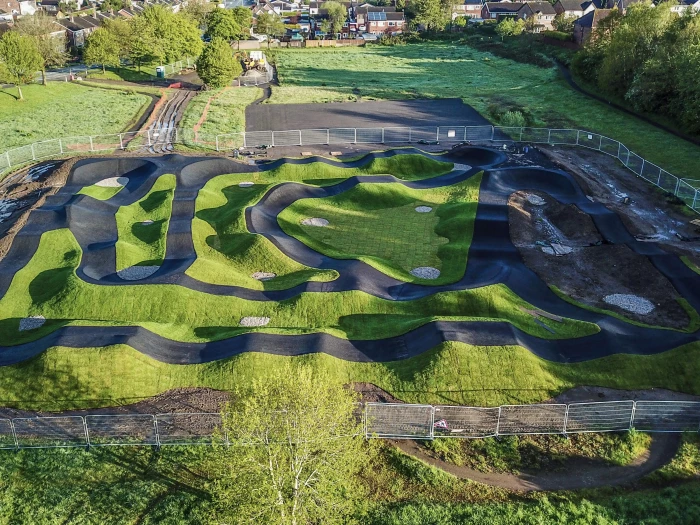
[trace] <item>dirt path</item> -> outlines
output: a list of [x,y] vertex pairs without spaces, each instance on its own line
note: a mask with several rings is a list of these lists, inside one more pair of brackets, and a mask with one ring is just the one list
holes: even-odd
[[570,490],[576,490],[627,484],[636,481],[669,463],[675,455],[680,445],[681,439],[680,434],[652,434],[652,441],[649,449],[627,466],[614,466],[594,460],[576,459],[569,462],[565,471],[524,472],[519,475],[504,473],[485,473],[466,467],[454,465],[433,457],[415,441],[400,440],[393,443],[403,452],[453,475],[459,478],[520,492]]

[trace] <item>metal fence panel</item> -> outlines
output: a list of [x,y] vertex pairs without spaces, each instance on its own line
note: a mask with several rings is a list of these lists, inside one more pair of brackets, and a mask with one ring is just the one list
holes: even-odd
[[696,188],[695,188],[683,180],[679,180],[678,187],[676,194],[679,198],[683,200],[688,206],[692,207],[695,196],[697,192]]
[[255,147],[265,145],[269,145],[273,144],[273,132],[269,131],[263,131],[259,132],[244,132],[244,147]]
[[566,410],[566,405],[560,404],[543,404],[539,405],[510,405],[502,406],[499,421],[498,433],[499,435],[563,433]]
[[129,415],[90,415],[85,417],[86,421],[90,446],[127,445],[158,445],[153,415],[143,414],[131,414]]
[[60,139],[54,139],[52,140],[38,142],[34,144],[34,152],[37,159],[49,157],[59,155],[62,153],[62,147]]
[[636,401],[633,423],[633,427],[637,430],[651,432],[671,432],[692,431],[697,432],[700,427],[700,402],[678,401]]
[[19,448],[47,448],[66,447],[87,446],[84,419],[79,416],[61,416],[59,417],[24,418],[12,419]]
[[465,128],[464,141],[486,141],[491,140],[494,133],[494,128],[491,126],[469,126]]
[[302,144],[301,134],[301,130],[296,130],[292,131],[276,131],[272,133],[272,140],[271,144],[275,146],[296,146]]
[[[103,151],[121,149],[121,143],[119,134],[114,134],[112,135],[92,136],[92,149],[95,151]],[[167,141],[168,137],[167,129],[160,130],[160,142]]]
[[237,149],[244,147],[246,141],[245,140],[246,133],[235,133],[231,134],[221,134],[216,136],[216,141],[218,146],[218,150],[221,151]]
[[620,145],[618,141],[602,136],[601,135],[600,146],[600,150],[603,152],[615,157],[617,157],[619,151]]
[[80,137],[71,137],[63,140],[63,147],[65,153],[74,153],[87,152],[91,151],[91,137],[87,136]]
[[16,447],[12,422],[10,419],[0,419],[0,449],[10,449]]
[[7,152],[7,155],[9,155],[10,164],[14,166],[28,162],[30,162],[34,160],[33,148],[30,146],[22,146],[24,147],[15,148]]
[[481,438],[495,436],[497,432],[499,408],[487,408],[456,406],[436,406],[434,414],[434,437]]
[[620,143],[619,148],[618,154],[618,158],[623,164],[627,165],[628,160],[630,152],[630,151],[624,144]]
[[356,128],[334,128],[329,130],[329,144],[339,144],[354,143],[356,140]]
[[595,133],[584,131],[578,131],[578,145],[592,149],[600,150],[602,139],[603,137],[600,135]]
[[[629,159],[627,165],[627,167],[637,175],[642,175],[644,160],[633,152],[630,151],[629,155]],[[656,177],[652,180],[646,179],[650,182],[656,183]]]
[[4,170],[9,168],[11,167],[11,163],[9,155],[9,152],[7,152],[1,155],[0,156],[0,170]]
[[437,135],[439,141],[444,142],[460,142],[464,140],[465,132],[465,126],[442,126],[438,128]]
[[364,143],[377,144],[382,143],[383,139],[383,128],[358,128],[356,131],[356,143]]
[[432,142],[438,140],[438,127],[411,127],[411,142],[417,142],[421,141]]
[[674,194],[679,186],[679,179],[675,176],[671,174],[666,171],[659,168],[658,185],[660,187],[664,190],[670,193]]
[[493,130],[493,141],[498,142],[503,142],[520,141],[523,136],[523,132],[524,128],[520,127],[495,127]]
[[562,129],[554,129],[550,131],[550,138],[549,142],[552,144],[563,144],[576,145],[578,132],[576,130]]
[[395,142],[406,143],[411,142],[411,128],[405,127],[395,127],[393,128],[384,128],[384,143],[390,143]]
[[433,435],[433,407],[429,405],[367,403],[366,408],[366,437],[404,438],[423,439],[431,439]]
[[568,408],[565,433],[591,432],[605,432],[625,430],[629,430],[631,423],[634,405],[634,401],[629,401],[574,403],[569,405]]
[[549,143],[550,133],[549,129],[533,128],[522,128],[522,135],[520,141],[530,142],[535,143]]
[[192,444],[207,445],[212,443],[217,429],[221,429],[222,421],[221,414],[217,413],[175,413],[171,414],[160,414],[156,415],[156,419],[158,434],[158,441],[160,445],[179,445]]
[[301,130],[301,145],[323,145],[329,143],[329,130],[325,129],[314,129],[310,130]]

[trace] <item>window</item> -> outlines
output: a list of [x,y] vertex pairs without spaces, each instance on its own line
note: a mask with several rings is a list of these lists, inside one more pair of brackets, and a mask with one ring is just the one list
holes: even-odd
[[387,24],[390,26],[394,26],[396,25],[395,22],[391,22],[391,21]]

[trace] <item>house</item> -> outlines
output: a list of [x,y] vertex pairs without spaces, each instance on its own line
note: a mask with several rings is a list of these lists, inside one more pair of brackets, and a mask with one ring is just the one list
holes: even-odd
[[300,11],[299,3],[293,2],[288,2],[281,0],[276,0],[266,4],[273,9],[276,14],[280,15],[287,14]]
[[382,7],[365,4],[354,9],[354,19],[356,23],[358,33],[368,33],[377,35],[386,33],[390,34],[403,32],[406,22],[404,12],[397,12],[395,7],[386,6]]
[[554,19],[557,13],[551,3],[545,1],[539,2],[527,2],[517,11],[517,16],[526,22],[532,24],[532,31],[536,33],[543,31],[549,31],[553,30],[553,25]]
[[452,21],[459,17],[476,18],[480,18],[484,4],[484,0],[464,0],[464,2],[460,4],[454,4],[452,8]]
[[628,8],[633,5],[642,3],[646,3],[647,0],[613,0],[615,7],[623,14],[625,14]]
[[[323,3],[328,0],[323,1],[310,1],[308,6],[309,14],[311,15],[318,14],[319,10],[323,8]],[[339,1],[338,3],[342,4],[347,8],[349,12],[358,6],[358,2],[354,1]],[[370,6],[370,4],[362,4],[362,6]]]
[[526,4],[519,2],[485,2],[481,12],[481,18],[486,19],[484,20],[492,19],[496,20],[505,17],[514,17],[518,16],[518,11]]
[[59,11],[59,0],[41,0],[37,5],[39,9],[43,10],[49,14],[57,14]]
[[679,0],[679,3],[671,6],[671,11],[677,13],[678,15],[682,15],[688,11],[693,11],[696,13],[700,13],[700,0]]
[[255,20],[256,18],[262,14],[268,14],[275,13],[275,11],[269,4],[265,3],[266,4],[261,3],[256,5],[252,8],[252,15]]
[[561,14],[566,17],[579,18],[592,11],[603,7],[602,3],[608,0],[559,0],[554,4],[554,8],[557,14]]
[[53,23],[57,24],[66,31],[66,38],[69,46],[79,47],[83,47],[89,35],[101,26],[101,21],[93,16],[74,16],[72,15],[68,18],[62,19],[58,19]]
[[588,13],[574,22],[574,31],[573,36],[574,40],[577,44],[582,45],[588,40],[597,27],[599,23],[612,13],[613,9],[597,9]]

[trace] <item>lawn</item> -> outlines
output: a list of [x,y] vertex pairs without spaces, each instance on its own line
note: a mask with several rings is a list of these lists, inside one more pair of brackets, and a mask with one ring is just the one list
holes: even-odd
[[23,88],[25,101],[15,101],[16,88],[0,89],[0,151],[34,142],[62,137],[99,135],[118,133],[127,129],[136,123],[137,116],[151,101],[150,97],[137,93],[88,87],[76,83],[52,82],[47,86],[29,85]]
[[172,208],[172,201],[174,193],[176,180],[175,175],[164,175],[159,177],[148,194],[138,201],[130,205],[119,208],[116,214],[116,219],[118,238],[116,245],[116,261],[117,271],[134,266],[159,266],[165,258],[166,250],[166,239]]
[[[405,180],[416,180],[448,173],[454,167],[451,163],[436,161],[418,154],[401,154],[390,157],[371,159],[361,166],[352,168],[339,167],[317,162],[306,164],[284,164],[274,169],[257,173],[223,175],[210,180],[199,193],[196,203],[196,213],[192,228],[197,259],[185,273],[190,276],[201,281],[216,284],[242,286],[253,289],[279,290],[289,288],[307,281],[326,281],[336,279],[336,271],[322,271],[306,267],[286,257],[265,237],[248,232],[245,222],[245,209],[257,203],[273,186],[282,182],[298,182],[317,185],[329,185],[336,184],[352,176],[390,174]],[[258,281],[251,276],[256,272],[275,273],[275,277],[266,281]],[[253,186],[241,188],[240,182],[254,182]]]
[[278,50],[275,55],[281,87],[274,87],[270,103],[296,103],[387,99],[459,97],[496,123],[504,108],[521,110],[528,118],[528,125],[558,128],[580,128],[599,133],[623,142],[634,151],[678,176],[695,178],[700,167],[700,147],[696,146],[571,89],[555,68],[548,69],[515,62],[459,44],[422,43],[399,46],[369,46],[360,48],[292,50]]
[[[81,249],[71,232],[65,228],[44,233],[37,250],[30,262],[16,274],[7,292],[0,302],[0,332],[4,344],[16,344],[37,339],[64,325],[137,325],[168,339],[187,342],[203,342],[224,339],[252,331],[282,334],[325,333],[348,339],[381,339],[402,334],[433,320],[463,320],[506,321],[526,332],[541,338],[572,338],[598,333],[599,329],[596,324],[566,319],[561,323],[549,323],[555,333],[551,333],[519,307],[533,308],[502,284],[470,290],[440,293],[412,301],[393,301],[381,299],[359,291],[324,293],[304,293],[286,301],[253,301],[230,296],[211,295],[175,285],[143,285],[103,286],[87,283],[75,274],[81,255]],[[32,315],[42,315],[48,320],[42,328],[19,332],[19,320]],[[245,317],[270,317],[270,324],[260,328],[238,327],[238,321]]]
[[228,87],[218,90],[200,92],[186,107],[180,126],[188,136],[195,140],[204,140],[210,142],[214,141],[216,135],[221,134],[233,133],[245,131],[245,108],[262,95],[262,90],[258,88],[247,88]]
[[120,185],[112,186],[101,186],[97,184],[83,187],[78,193],[80,195],[85,195],[97,200],[106,201],[118,194],[124,187]]
[[[359,259],[388,275],[403,281],[437,285],[455,282],[462,278],[466,269],[467,257],[472,237],[481,178],[481,173],[460,184],[434,189],[416,190],[397,183],[377,184],[361,184],[336,196],[319,199],[304,199],[295,202],[278,216],[278,221],[286,233],[297,238],[316,251],[337,259]],[[441,272],[437,279],[424,279],[410,274],[411,270],[419,267],[433,267]],[[330,224],[326,227],[318,227],[301,224],[303,220],[312,217],[325,218]],[[432,208],[428,213],[420,213],[415,210],[420,206]]]

